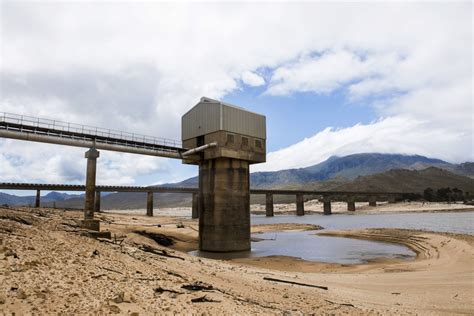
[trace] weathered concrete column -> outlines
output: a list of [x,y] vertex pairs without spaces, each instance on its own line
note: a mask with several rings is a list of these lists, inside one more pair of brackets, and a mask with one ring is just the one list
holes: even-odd
[[101,193],[100,191],[96,191],[95,198],[95,212],[100,212],[101,210]]
[[353,212],[355,211],[355,198],[353,197],[348,197],[347,202],[347,210]]
[[201,161],[199,165],[199,188],[200,192],[199,203],[199,246],[200,250],[206,251],[225,252],[250,250],[250,202],[249,179],[249,162],[243,160],[228,158],[217,158],[208,160]]
[[197,193],[192,193],[192,219],[199,218],[199,194]]
[[36,193],[35,207],[38,208],[40,207],[40,201],[41,197],[40,193],[41,195],[41,190],[37,190]]
[[98,220],[94,220],[94,214],[96,183],[96,169],[97,159],[100,154],[95,148],[92,148],[85,153],[85,158],[87,158],[86,184],[85,200],[84,213],[84,220],[82,221],[83,227],[88,229],[100,231],[100,224]]
[[377,203],[376,201],[376,197],[374,196],[370,196],[369,199],[369,206],[374,207],[376,207]]
[[266,193],[266,216],[269,217],[273,217],[274,215],[273,195],[272,193],[271,193]]
[[331,200],[329,196],[324,196],[323,199],[323,211],[324,215],[331,215],[332,213],[331,204]]
[[147,195],[147,210],[146,215],[149,216],[153,216],[153,207],[154,197],[153,192],[148,192]]
[[297,206],[296,212],[297,216],[304,216],[304,195],[300,194],[297,194],[296,197],[296,208]]

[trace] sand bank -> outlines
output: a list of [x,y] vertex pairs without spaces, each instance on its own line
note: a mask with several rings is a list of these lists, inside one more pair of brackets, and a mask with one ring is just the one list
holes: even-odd
[[[396,203],[378,202],[377,207],[370,207],[367,202],[356,202],[356,212],[351,212],[347,211],[347,202],[332,202],[332,212],[335,214],[351,214],[355,215],[360,214],[402,213],[409,212],[451,212],[474,211],[474,206],[460,203],[450,203],[430,202],[425,203],[424,202],[400,202]],[[156,208],[153,213],[157,216],[164,216],[183,217],[183,220],[191,216],[191,207],[177,207],[175,208]],[[323,214],[323,204],[317,200],[305,201],[305,214]],[[296,204],[274,204],[274,215],[296,214]],[[106,213],[137,215],[146,215],[146,209],[131,209],[129,210],[105,210]],[[251,207],[251,213],[257,215],[265,215],[265,205],[253,204]]]
[[[64,313],[82,314],[89,313],[151,314],[155,313],[268,314],[302,313],[363,315],[370,314],[455,313],[474,313],[472,301],[473,251],[472,237],[455,235],[393,230],[370,230],[333,233],[354,237],[377,239],[386,238],[411,239],[418,244],[419,258],[413,262],[378,262],[358,269],[335,266],[331,273],[324,269],[306,273],[277,270],[267,263],[272,262],[277,266],[279,261],[265,258],[267,264],[260,267],[234,262],[197,258],[161,245],[155,240],[137,232],[151,230],[175,241],[174,247],[185,249],[193,248],[197,235],[197,221],[164,217],[128,216],[112,214],[99,214],[104,223],[103,228],[111,230],[118,240],[98,240],[82,236],[77,224],[82,214],[78,212],[65,212],[58,210],[19,208],[15,209],[0,208],[0,313],[37,313],[41,314]],[[328,290],[268,281],[263,277],[269,277],[314,285],[327,286]],[[295,258],[281,258],[288,266],[295,266]],[[272,228],[261,227],[262,232]]]

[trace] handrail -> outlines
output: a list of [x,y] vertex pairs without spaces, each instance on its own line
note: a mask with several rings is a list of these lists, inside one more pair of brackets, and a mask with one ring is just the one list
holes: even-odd
[[49,119],[35,117],[31,116],[21,115],[5,112],[0,112],[0,129],[5,125],[8,130],[8,123],[27,127],[36,128],[41,128],[50,129],[59,132],[66,132],[107,138],[140,143],[144,143],[150,145],[154,145],[172,147],[181,148],[182,144],[181,141],[159,137],[138,134],[110,129],[101,128]]

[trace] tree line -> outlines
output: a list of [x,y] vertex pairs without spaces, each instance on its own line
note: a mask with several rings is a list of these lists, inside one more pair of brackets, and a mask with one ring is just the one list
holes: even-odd
[[472,198],[468,192],[464,192],[457,188],[452,188],[448,187],[446,188],[440,188],[436,190],[430,188],[426,188],[423,193],[423,199],[430,202],[446,202],[465,201]]

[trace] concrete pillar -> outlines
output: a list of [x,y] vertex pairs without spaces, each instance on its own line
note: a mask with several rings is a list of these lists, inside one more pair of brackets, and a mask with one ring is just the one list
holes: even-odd
[[192,219],[199,218],[199,197],[198,193],[192,193]]
[[243,160],[228,158],[218,158],[214,159],[201,161],[199,167],[199,212],[199,250],[220,252],[241,251],[250,250],[250,202],[249,179],[249,163]]
[[369,199],[369,206],[374,207],[376,207],[377,203],[376,201],[376,197],[374,196],[370,196]]
[[353,197],[349,197],[347,200],[347,210],[353,212],[355,211],[355,199]]
[[153,203],[154,201],[153,192],[148,192],[147,195],[147,210],[146,215],[149,216],[153,216]]
[[300,194],[297,194],[296,197],[296,208],[297,206],[296,212],[297,216],[304,216],[304,195]]
[[330,197],[326,196],[324,196],[323,199],[323,211],[324,215],[330,215],[332,214],[331,205],[331,201]]
[[95,198],[95,212],[100,212],[101,210],[101,193],[100,191],[96,191]]
[[97,159],[100,154],[95,148],[92,148],[85,153],[85,158],[87,158],[86,184],[84,214],[84,220],[82,221],[83,227],[88,229],[100,231],[100,225],[98,220],[94,220],[95,195],[96,189],[96,169]]
[[37,189],[36,194],[35,207],[38,208],[40,207],[41,192],[42,191],[38,190]]
[[266,193],[266,216],[269,217],[273,217],[274,215],[273,195],[272,193],[271,193]]

